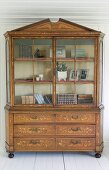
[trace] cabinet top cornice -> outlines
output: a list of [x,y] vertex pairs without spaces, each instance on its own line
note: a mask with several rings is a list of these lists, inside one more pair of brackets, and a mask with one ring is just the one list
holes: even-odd
[[74,34],[75,35],[79,34],[82,35],[95,35],[95,36],[99,35],[103,36],[104,34],[99,31],[94,30],[90,28],[77,24],[60,18],[59,19],[57,22],[51,22],[50,19],[46,19],[29,25],[27,25],[23,27],[21,27],[17,29],[15,29],[11,31],[6,32],[5,35],[5,36],[12,35],[10,36],[14,35],[15,36],[20,35],[18,36],[23,35],[37,35],[41,33],[43,34],[41,35],[47,35],[45,34],[53,36],[53,34],[56,35],[62,35],[63,33],[67,35],[69,35],[69,36]]

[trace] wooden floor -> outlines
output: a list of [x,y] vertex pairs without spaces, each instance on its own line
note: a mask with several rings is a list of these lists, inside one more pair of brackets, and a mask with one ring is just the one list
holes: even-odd
[[7,153],[4,153],[0,154],[0,170],[109,170],[109,143],[105,144],[104,150],[101,158],[95,158],[93,154],[94,153],[81,153],[83,152],[76,153],[78,152],[70,153],[16,153],[14,158],[11,159],[7,157]]

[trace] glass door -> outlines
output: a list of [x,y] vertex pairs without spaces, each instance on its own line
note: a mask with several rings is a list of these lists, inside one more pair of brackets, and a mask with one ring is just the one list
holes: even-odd
[[30,39],[22,38],[20,39],[14,39],[14,70],[15,96],[14,104],[21,104],[28,105],[26,104],[32,105],[30,104],[45,105],[51,105],[52,103],[52,89],[53,84],[52,79],[53,75],[52,70],[52,62],[53,64],[52,55],[52,40],[50,39],[43,39],[39,38],[35,39]]
[[95,75],[95,40],[90,38],[71,38],[73,39],[64,38],[62,39],[60,38],[56,40],[56,103],[59,105],[65,104],[66,105],[89,104],[87,105],[96,103],[95,102]]

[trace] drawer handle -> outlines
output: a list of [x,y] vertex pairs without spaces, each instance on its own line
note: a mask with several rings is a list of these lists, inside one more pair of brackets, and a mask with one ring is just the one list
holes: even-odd
[[81,129],[78,127],[76,128],[71,128],[72,131],[79,131]]
[[37,132],[38,130],[38,128],[30,128],[30,131],[34,131]]
[[70,118],[74,119],[78,119],[79,116],[77,115],[72,115],[72,117]]
[[31,139],[30,144],[40,144],[40,141],[36,141],[32,140]]
[[31,116],[31,119],[38,119],[38,117],[36,116]]
[[78,144],[80,144],[80,141],[77,141],[71,140],[71,143],[75,145]]

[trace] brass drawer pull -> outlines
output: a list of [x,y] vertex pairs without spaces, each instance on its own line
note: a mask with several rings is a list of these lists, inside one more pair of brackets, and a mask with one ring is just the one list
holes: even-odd
[[71,139],[71,143],[75,145],[78,144],[80,144],[80,141],[72,140]]
[[38,116],[34,115],[36,116],[31,116],[31,119],[38,119]]
[[31,139],[30,144],[40,144],[40,141],[38,140],[36,141],[32,140]]
[[30,128],[30,131],[34,131],[36,132],[40,129],[36,128]]
[[80,117],[77,115],[72,115],[72,117],[70,118],[74,119],[78,119]]
[[79,131],[81,129],[78,127],[76,128],[71,128],[72,131]]

